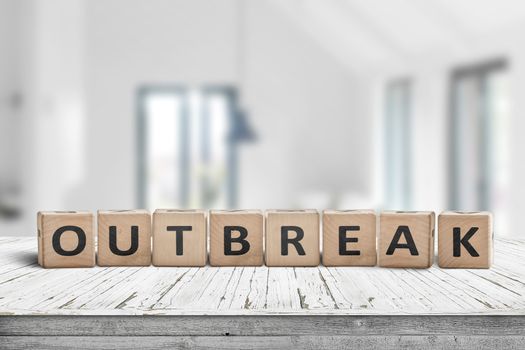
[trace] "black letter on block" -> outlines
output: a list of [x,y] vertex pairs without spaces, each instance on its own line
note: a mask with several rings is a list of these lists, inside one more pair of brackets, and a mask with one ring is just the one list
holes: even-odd
[[[304,232],[302,228],[295,226],[281,226],[281,255],[286,256],[288,255],[288,244],[293,244],[297,251],[299,255],[306,255],[302,245],[298,242],[304,238]],[[288,238],[288,231],[295,231],[297,235],[295,238]]]
[[[245,239],[248,234],[247,228],[240,226],[224,226],[224,255],[232,256],[233,255],[241,255],[245,254],[249,251],[250,247],[250,243]],[[240,250],[232,251],[232,243],[236,243],[240,243],[242,247]],[[232,231],[238,231],[241,235],[237,238],[232,238]]]
[[128,256],[133,254],[137,251],[138,247],[138,226],[131,226],[131,245],[129,249],[125,251],[120,250],[117,246],[117,230],[116,226],[109,226],[109,244],[111,252],[116,255],[123,256]]
[[[86,243],[86,235],[84,231],[80,227],[76,226],[64,226],[57,229],[54,233],[52,239],[52,246],[56,253],[63,256],[74,256],[80,254],[84,250]],[[76,233],[78,238],[78,244],[76,248],[70,251],[67,251],[63,249],[60,243],[60,239],[62,234],[67,231],[72,231]]]
[[[414,256],[418,256],[419,254],[408,226],[399,226],[387,251],[385,255],[393,255],[395,249],[400,248],[406,248],[410,250],[410,254]],[[399,240],[404,233],[407,244],[399,244]]]
[[355,237],[347,237],[346,234],[347,231],[358,231],[360,230],[360,226],[340,226],[339,229],[339,255],[360,255],[360,251],[358,250],[347,250],[346,247],[346,243],[357,243],[359,238]]
[[176,255],[179,256],[183,255],[183,232],[186,231],[192,231],[192,226],[167,226],[167,231],[175,231],[176,235]]
[[463,245],[470,255],[474,257],[479,257],[479,254],[474,248],[468,241],[478,230],[478,227],[471,227],[469,231],[465,235],[462,239],[461,237],[460,227],[453,227],[453,257],[461,257],[461,245]]

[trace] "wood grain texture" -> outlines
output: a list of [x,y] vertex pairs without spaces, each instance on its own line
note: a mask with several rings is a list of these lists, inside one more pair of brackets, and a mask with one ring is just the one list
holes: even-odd
[[[428,268],[433,264],[434,258],[434,250],[435,214],[431,212],[384,211],[380,213],[380,224],[378,260],[379,266],[384,267]],[[392,254],[388,254],[388,250],[395,238],[396,232],[405,226],[409,231],[404,230],[397,242],[402,245],[408,244],[411,237],[417,250],[413,251],[405,247],[395,249]]]
[[[440,214],[438,220],[438,263],[441,268],[490,268],[493,258],[493,240],[492,215],[488,212],[458,212],[448,211]],[[454,230],[459,230],[460,238],[468,238],[465,243],[471,249],[473,249],[472,255],[463,245],[459,245],[458,252],[460,256],[454,256],[453,242],[454,244],[453,234]],[[472,229],[476,229],[471,236],[467,236]]]
[[[259,266],[263,265],[263,243],[264,221],[262,211],[256,210],[212,210],[210,213],[210,252],[209,257],[210,265],[215,266]],[[236,226],[246,230],[246,236],[243,240],[249,243],[248,251],[241,255],[227,255],[225,251],[225,226]],[[231,249],[233,251],[241,252],[242,246],[240,242],[232,242]],[[240,237],[241,233],[237,230],[233,230],[230,235],[234,239]]]
[[[154,212],[152,221],[153,231],[153,238],[152,261],[155,266],[205,266],[207,261],[207,216],[206,211],[200,210],[182,210],[158,209]],[[177,246],[176,232],[168,231],[169,226],[173,227],[176,226],[190,228],[182,233],[181,247]],[[178,247],[181,251],[182,255],[177,255]]]
[[[100,210],[97,215],[98,235],[97,265],[101,266],[147,266],[151,264],[151,216],[149,212],[145,210]],[[110,246],[110,227],[116,227],[116,246],[119,250],[124,252],[132,249],[132,228],[136,226],[138,235],[138,245],[132,254],[118,255],[111,251]]]
[[475,316],[506,315],[525,316],[525,266],[523,260],[525,253],[525,241],[497,239],[494,246],[494,266],[490,269],[440,269],[435,265],[428,269],[394,269],[375,267],[247,267],[215,267],[207,266],[199,268],[175,267],[99,267],[80,269],[44,269],[37,265],[37,241],[33,238],[0,237],[0,315],[116,315],[168,315],[172,316],[191,315],[277,316],[292,315],[314,316],[329,315],[337,316],[398,315],[470,315]]
[[[322,257],[323,265],[328,266],[375,266],[377,262],[376,241],[376,213],[372,210],[325,210],[323,213],[323,250]],[[358,241],[345,243],[343,247],[345,251],[354,251],[353,255],[340,255],[340,227],[352,228],[352,230],[344,231],[345,237],[351,238]]]
[[245,337],[212,337],[208,336],[196,337],[185,336],[177,337],[152,336],[136,337],[73,337],[69,336],[59,337],[0,337],[0,347],[12,349],[25,349],[29,348],[48,349],[125,349],[136,348],[159,349],[174,348],[193,349],[324,349],[435,349],[459,348],[468,350],[491,349],[521,349],[525,338],[523,335],[506,337],[502,336],[485,337],[465,336],[396,336],[366,336],[362,337],[344,336],[302,336],[289,335],[285,336]]
[[[316,266],[320,264],[320,232],[319,213],[315,210],[268,210],[266,213],[266,230],[265,261],[267,266]],[[288,243],[288,255],[283,255],[282,252],[281,232],[283,227],[296,227],[302,230],[304,236],[299,243],[303,249],[305,254],[301,255],[298,249],[292,244]],[[297,232],[290,230],[287,236],[292,239],[298,236]]]
[[[89,212],[75,211],[47,211],[37,213],[38,263],[43,267],[49,268],[64,267],[91,267],[95,265],[95,254],[93,224],[93,214]],[[77,249],[79,250],[78,254],[72,256],[59,254],[53,247],[53,237],[56,231],[65,226],[75,226],[81,231],[75,232],[70,229],[64,230],[59,239],[59,245],[65,252],[73,252]],[[82,239],[81,234],[85,240],[82,247]]]
[[5,316],[0,316],[0,336],[156,336],[284,336],[292,333],[297,336],[312,335],[341,336],[371,336],[442,335],[507,336],[522,335],[525,328],[525,316],[457,315],[276,315],[251,315],[235,316],[205,315],[193,316],[189,315],[121,316],[53,316],[43,315],[21,316]]

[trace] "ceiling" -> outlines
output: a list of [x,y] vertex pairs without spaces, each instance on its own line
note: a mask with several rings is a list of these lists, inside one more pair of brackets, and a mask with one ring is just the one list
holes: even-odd
[[272,4],[305,31],[338,60],[351,70],[358,71],[366,67],[374,67],[390,63],[399,63],[438,51],[450,54],[466,51],[474,43],[489,38],[508,35],[510,29],[514,28],[521,23],[525,24],[525,2],[505,0],[362,0],[272,0]]

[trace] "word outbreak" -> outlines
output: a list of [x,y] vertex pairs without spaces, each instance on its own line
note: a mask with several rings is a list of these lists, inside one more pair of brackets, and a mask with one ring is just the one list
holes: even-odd
[[[38,238],[38,263],[45,268],[109,266],[204,266],[208,263],[213,266],[318,266],[321,262],[326,266],[371,266],[407,268],[427,268],[433,265],[435,248],[435,213],[430,211],[385,211],[377,214],[372,210],[324,210],[321,216],[317,210],[214,210],[209,212],[202,210],[157,209],[152,216],[147,210],[122,210],[98,211],[96,229],[93,213],[80,211],[40,211],[37,216]],[[492,215],[487,212],[469,212],[447,211],[440,214],[437,221],[438,265],[443,268],[490,268],[493,258],[493,240]]]

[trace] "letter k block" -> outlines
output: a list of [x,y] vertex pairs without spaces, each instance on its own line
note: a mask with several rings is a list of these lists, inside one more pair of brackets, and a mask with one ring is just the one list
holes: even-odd
[[493,258],[493,241],[492,218],[491,214],[487,212],[470,212],[448,211],[440,214],[438,220],[438,263],[441,268],[490,268]]

